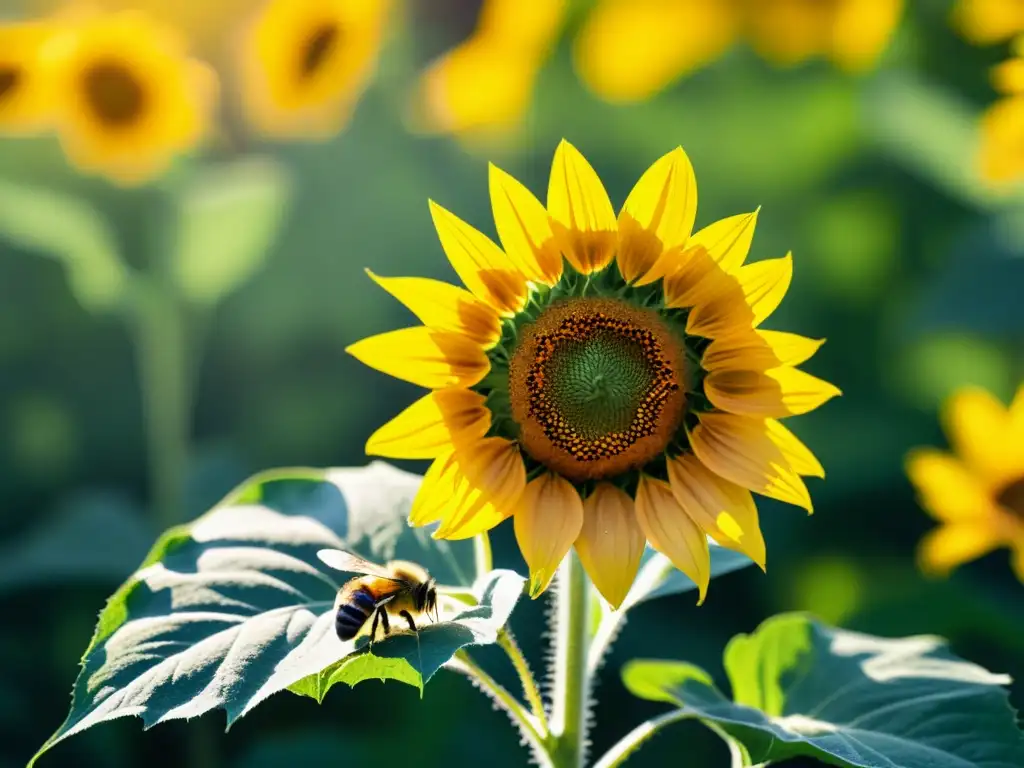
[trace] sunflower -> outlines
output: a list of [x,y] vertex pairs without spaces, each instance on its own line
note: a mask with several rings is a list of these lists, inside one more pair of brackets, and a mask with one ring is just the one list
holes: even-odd
[[1016,0],[959,0],[953,11],[953,22],[964,37],[974,44],[983,45],[1005,41],[1024,31],[1024,4]]
[[53,30],[48,24],[25,22],[21,23],[0,24],[0,131],[7,133],[30,133],[46,126],[51,116],[53,97],[43,69],[39,64],[40,51],[52,36]]
[[414,104],[416,122],[426,131],[460,134],[482,131],[502,132],[514,127],[528,107],[538,73],[551,52],[567,11],[567,0],[549,0],[543,3],[522,3],[517,0],[486,0],[481,10],[476,29],[469,38],[431,63],[421,76]]
[[996,183],[1011,182],[1024,176],[1024,36],[1015,41],[1014,49],[1017,55],[993,69],[993,83],[996,89],[1005,96],[990,107],[982,117],[980,162],[983,178]]
[[270,135],[322,137],[331,135],[341,129],[373,73],[381,46],[390,4],[387,0],[270,0],[246,33],[242,58],[243,97],[248,115],[258,129]]
[[953,454],[929,448],[915,449],[907,458],[907,473],[918,492],[921,505],[941,524],[921,542],[918,555],[922,569],[932,574],[944,574],[959,565],[984,555],[998,547],[1005,546],[1012,550],[1012,564],[1018,578],[1024,582],[1024,386],[1021,386],[1008,409],[986,390],[971,387],[958,391],[948,402],[944,410],[944,426],[952,445]]
[[523,185],[492,165],[489,192],[501,246],[432,201],[430,207],[442,247],[468,290],[421,277],[373,278],[424,323],[359,341],[347,350],[370,367],[432,390],[369,438],[367,453],[392,458],[433,459],[409,515],[413,525],[440,522],[435,537],[453,539],[476,536],[512,516],[518,543],[530,570],[530,595],[545,590],[559,563],[573,545],[596,587],[613,606],[621,604],[635,576],[646,540],[695,581],[703,601],[710,575],[707,535],[765,565],[765,548],[751,491],[812,510],[802,475],[824,476],[815,457],[778,419],[814,409],[838,393],[834,386],[797,369],[823,342],[759,327],[778,305],[791,284],[791,256],[744,265],[758,212],[726,218],[692,234],[697,202],[694,171],[681,148],[656,161],[634,187],[617,218],[596,172],[572,145],[563,141],[555,153],[545,208]]
[[143,182],[165,170],[174,157],[194,147],[208,129],[215,90],[214,74],[202,64],[187,57],[179,40],[141,13],[127,12],[81,19],[58,36],[45,48],[44,57],[56,97],[55,122],[61,142],[70,160],[81,169],[103,173],[126,185]]

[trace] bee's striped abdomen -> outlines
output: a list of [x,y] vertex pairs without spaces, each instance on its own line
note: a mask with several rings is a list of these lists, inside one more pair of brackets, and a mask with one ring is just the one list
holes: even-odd
[[340,640],[347,641],[353,639],[364,624],[372,615],[376,607],[376,602],[373,596],[364,589],[357,589],[350,594],[348,601],[339,606],[336,615],[336,632]]

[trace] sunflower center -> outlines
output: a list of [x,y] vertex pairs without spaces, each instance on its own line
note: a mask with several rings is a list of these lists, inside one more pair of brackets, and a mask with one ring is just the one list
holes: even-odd
[[3,99],[13,92],[17,88],[22,77],[22,73],[19,69],[12,67],[0,67],[0,99]]
[[1020,478],[1008,484],[1001,489],[996,496],[996,500],[998,504],[1018,517],[1024,520],[1024,478]]
[[521,445],[534,459],[574,481],[609,478],[640,467],[662,452],[676,433],[683,413],[683,345],[655,313],[616,300],[583,298],[564,301],[545,309],[535,322],[524,327],[522,338],[510,362],[509,389],[513,417],[519,426]]
[[102,122],[114,127],[124,127],[136,121],[143,111],[145,104],[145,94],[142,85],[133,73],[123,65],[115,62],[102,62],[93,65],[85,71],[83,79],[86,97],[93,111]]
[[339,45],[341,38],[341,32],[337,25],[330,23],[325,23],[317,28],[314,32],[306,41],[301,53],[300,68],[300,73],[303,78],[308,78],[315,74]]

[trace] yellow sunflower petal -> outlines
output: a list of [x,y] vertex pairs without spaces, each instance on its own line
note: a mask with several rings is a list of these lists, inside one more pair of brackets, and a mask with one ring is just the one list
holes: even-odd
[[802,479],[789,465],[781,451],[771,439],[765,422],[759,419],[722,413],[707,413],[700,416],[700,423],[690,434],[691,447],[698,459],[714,473],[740,486],[765,496],[802,507],[809,512],[813,511],[810,495]]
[[525,468],[517,444],[499,437],[490,437],[477,442],[460,445],[455,452],[456,471],[458,475],[457,488],[451,503],[441,515],[442,524],[434,534],[434,538],[455,539],[468,538],[493,527],[517,511],[526,485]]
[[1024,58],[1014,58],[1002,63],[994,68],[992,72],[992,82],[996,90],[1007,95],[1017,95],[1024,94]]
[[750,250],[760,208],[750,213],[736,215],[714,222],[693,235],[690,243],[691,247],[703,246],[715,261],[727,272],[732,272],[742,266]]
[[988,391],[975,387],[967,387],[956,393],[945,406],[943,415],[946,429],[955,452],[960,455],[972,470],[990,483],[993,487],[1003,485],[1024,475],[1024,441],[1021,434],[1013,428],[1010,411]]
[[697,191],[695,175],[689,159],[680,146],[659,159],[644,173],[629,195],[618,217],[619,241],[617,258],[620,271],[624,278],[631,282],[647,272],[666,250],[684,245],[691,234],[697,207]]
[[755,329],[748,333],[715,340],[706,349],[700,364],[706,371],[729,370],[745,370],[764,371],[782,366],[795,366],[807,361],[824,343],[823,339],[817,340],[790,333]]
[[684,454],[668,462],[668,473],[672,492],[689,516],[720,545],[744,553],[764,570],[766,557],[766,547],[759,524],[757,507],[749,491],[719,477],[707,469],[693,454]]
[[978,45],[984,45],[1005,40],[1024,30],[1024,15],[1017,4],[1000,0],[960,0],[954,8],[953,21],[967,39]]
[[963,462],[951,455],[934,449],[916,449],[908,454],[906,462],[906,472],[917,490],[920,504],[937,519],[948,522],[955,522],[988,517],[994,514],[992,497],[981,480],[965,466]]
[[348,347],[347,352],[368,366],[389,375],[426,388],[437,389],[453,386],[471,386],[481,381],[490,369],[489,361],[480,346],[471,340],[458,335],[422,327],[413,327],[384,333],[364,339]]
[[781,302],[788,290],[792,279],[792,253],[781,259],[765,260],[744,266],[738,272],[738,277],[747,301],[754,314],[754,326],[758,325],[774,312]]
[[576,269],[586,274],[602,269],[611,261],[617,244],[617,223],[610,200],[597,174],[580,152],[564,139],[556,150],[549,182],[547,206],[555,235],[565,256]]
[[1014,540],[1012,547],[1011,558],[1011,565],[1015,575],[1018,580],[1024,583],[1024,536]]
[[958,566],[987,554],[1004,542],[997,526],[990,519],[976,522],[964,523],[949,523],[941,525],[926,535],[921,541],[918,551],[918,561],[922,570],[933,575],[945,575]]
[[409,516],[409,524],[415,526],[423,526],[441,519],[448,504],[455,494],[457,477],[456,472],[457,466],[454,460],[453,449],[449,448],[438,455],[429,468],[411,505]]
[[583,525],[575,544],[576,552],[595,587],[615,610],[621,605],[630,589],[637,573],[646,543],[644,534],[637,523],[633,500],[623,491],[608,483],[600,483],[585,501]]
[[765,424],[769,438],[778,447],[789,466],[800,475],[824,478],[826,473],[819,461],[807,446],[780,422],[774,419],[766,419]]
[[475,296],[505,316],[511,316],[520,310],[526,302],[527,291],[525,278],[514,266],[502,250],[485,235],[442,207],[430,200],[430,210],[441,244],[453,267],[463,282]]
[[366,454],[393,458],[416,459],[436,458],[452,445],[482,439],[490,427],[491,416],[484,396],[466,389],[454,388],[434,391],[426,395],[376,431],[369,439],[365,448]]
[[704,602],[710,579],[710,555],[706,535],[700,527],[687,513],[673,494],[670,486],[664,482],[641,474],[635,505],[637,520],[647,539],[655,549],[663,554],[698,586],[699,594],[698,605]]
[[528,483],[521,505],[514,517],[514,530],[519,547],[530,571],[529,595],[535,599],[547,588],[559,565],[578,537],[583,526],[584,514],[583,504],[575,488],[566,480],[555,474],[547,473]]
[[367,274],[380,286],[405,306],[425,325],[435,330],[448,331],[467,336],[485,347],[493,346],[500,338],[500,320],[494,310],[465,290],[441,281],[416,277],[381,278],[368,269]]
[[547,211],[537,198],[515,178],[491,164],[489,168],[490,197],[496,228],[507,255],[528,280],[551,286],[560,279],[563,268],[563,260],[553,233]]
[[783,417],[810,412],[841,393],[833,384],[794,368],[783,367],[763,372],[745,370],[721,370],[710,373],[704,381],[705,394],[713,405],[726,412],[759,417]]

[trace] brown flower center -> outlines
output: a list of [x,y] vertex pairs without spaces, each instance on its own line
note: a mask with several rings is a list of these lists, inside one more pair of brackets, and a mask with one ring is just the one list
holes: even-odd
[[300,71],[302,78],[312,77],[335,51],[341,42],[341,29],[333,23],[326,23],[316,28],[313,34],[309,36],[301,50]]
[[510,363],[509,388],[513,417],[520,428],[520,442],[528,454],[549,468],[574,481],[609,478],[639,468],[659,455],[677,432],[683,413],[683,344],[654,312],[613,300],[585,298],[565,301],[547,308],[535,322],[522,328],[522,337]]
[[87,102],[100,121],[111,127],[124,128],[137,121],[145,109],[146,95],[142,85],[133,72],[121,63],[115,62],[102,62],[91,65],[84,73],[83,81]]
[[0,66],[0,100],[10,96],[17,88],[23,76],[22,70],[11,66]]
[[1024,519],[1024,477],[1009,483],[1000,490],[996,496],[996,500],[999,505],[1019,518]]

